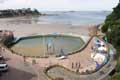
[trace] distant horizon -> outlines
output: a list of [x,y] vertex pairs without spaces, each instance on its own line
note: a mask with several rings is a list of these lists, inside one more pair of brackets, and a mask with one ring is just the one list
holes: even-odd
[[[46,11],[42,11],[42,12],[79,12],[79,11],[85,12],[85,11],[91,11],[91,12],[98,11],[98,12],[101,12],[101,11],[107,11],[107,12],[110,12],[114,10],[50,10],[48,11],[46,10]],[[0,10],[9,10],[9,9],[12,9],[12,10],[17,10],[17,9],[27,9],[27,8],[16,8],[16,9],[13,8],[1,9]],[[41,10],[37,9],[37,8],[30,8],[32,10],[36,9],[41,12]],[[29,8],[29,7],[28,7]]]

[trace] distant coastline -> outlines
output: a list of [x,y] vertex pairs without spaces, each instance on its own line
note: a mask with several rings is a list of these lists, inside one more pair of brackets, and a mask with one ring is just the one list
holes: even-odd
[[41,15],[46,15],[44,14],[43,14],[36,9],[31,10],[31,8],[24,8],[22,9],[14,9],[16,10],[12,9],[0,10],[0,18],[6,18],[13,17],[17,17],[28,16]]
[[[81,26],[94,24],[98,24],[103,23],[103,20],[104,22],[106,16],[109,14],[110,14],[110,12],[96,11],[73,11],[75,12],[71,11],[73,12],[69,11],[40,11],[40,12],[36,14],[30,13],[29,14],[27,10],[26,13],[27,14],[19,14],[18,16],[19,11],[18,9],[18,11],[17,15],[11,11],[12,13],[12,17],[11,15],[9,16],[1,16],[4,18],[0,18],[0,22],[3,23],[18,24],[33,24],[31,23],[35,24],[33,23],[38,24],[64,24],[73,25],[71,26],[76,25],[81,25]],[[23,10],[23,13],[25,9],[19,9],[21,10]],[[35,11],[33,8],[32,11]],[[16,9],[15,11],[17,11]]]

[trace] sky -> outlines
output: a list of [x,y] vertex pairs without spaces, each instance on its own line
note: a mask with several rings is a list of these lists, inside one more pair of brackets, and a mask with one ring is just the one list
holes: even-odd
[[73,11],[71,10],[76,11],[91,11],[98,10],[96,11],[107,10],[112,10],[112,8],[116,6],[118,4],[119,0],[0,0],[0,9],[8,9],[13,8],[11,9],[26,8],[35,8],[39,10],[40,11]]

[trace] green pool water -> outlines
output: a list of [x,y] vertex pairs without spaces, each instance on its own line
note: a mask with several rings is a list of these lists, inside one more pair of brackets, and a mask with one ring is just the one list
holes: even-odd
[[59,35],[55,36],[51,35],[52,36],[41,36],[27,37],[22,39],[17,43],[11,47],[11,50],[20,55],[29,56],[33,57],[31,56],[43,57],[53,55],[57,56],[62,54],[61,51],[62,50],[66,55],[70,54],[75,51],[80,50],[80,48],[84,45],[84,41],[80,38],[79,37],[63,36],[57,36]]

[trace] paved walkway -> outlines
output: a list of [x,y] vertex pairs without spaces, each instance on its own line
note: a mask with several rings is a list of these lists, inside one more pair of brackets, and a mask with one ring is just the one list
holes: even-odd
[[[98,71],[92,74],[84,75],[80,75],[81,79],[79,80],[104,80],[110,73],[115,67],[117,65],[117,61],[115,60],[113,56],[110,56],[108,63],[105,65]],[[114,53],[116,53],[114,49],[110,44],[108,44],[110,48],[112,48],[114,51]],[[87,48],[89,45],[86,47]],[[90,43],[89,42],[89,44],[90,44]],[[86,49],[85,48],[85,50],[86,50]],[[84,50],[83,49],[83,51],[84,51]]]
[[[0,80],[14,80],[12,79],[17,80],[47,80],[46,76],[43,72],[44,68],[45,67],[56,64],[59,64],[69,69],[71,69],[71,62],[73,62],[80,61],[81,65],[81,66],[86,67],[84,66],[89,66],[94,64],[93,61],[91,61],[90,55],[92,43],[93,38],[88,45],[84,50],[80,52],[69,56],[68,59],[63,60],[59,60],[59,59],[55,57],[45,58],[36,59],[37,63],[36,65],[26,64],[24,64],[23,57],[13,54],[10,51],[6,50],[5,51],[3,55],[2,53],[3,57],[4,55],[10,68],[10,71],[1,77],[0,76]],[[89,75],[79,75],[81,76],[81,80],[100,80],[106,77],[115,67],[117,63],[113,58],[114,57],[110,57],[110,59],[108,63],[97,72],[94,73]],[[27,61],[32,61],[34,59],[32,58],[28,58]],[[33,62],[29,62],[31,63]]]
[[0,78],[0,80],[36,80],[37,76],[37,75],[32,65],[28,63],[24,63],[23,58],[14,54],[11,54],[11,52],[5,49],[6,50],[2,52],[2,54],[5,58],[7,65],[8,63],[9,68],[8,72],[4,73],[3,74]]
[[[36,59],[37,62],[37,66],[42,67],[50,66],[51,65],[58,64],[63,66],[71,70],[71,63],[69,62],[73,62],[80,61],[80,62],[83,67],[87,66],[86,67],[91,65],[95,65],[94,64],[90,57],[91,47],[94,39],[92,39],[88,45],[84,50],[80,52],[69,56],[68,59],[62,60],[57,59],[59,58],[51,57],[46,59],[44,58]],[[98,71],[92,74],[86,75],[79,75],[81,76],[81,80],[100,80],[104,78],[109,75],[109,74],[115,67],[117,63],[112,56],[111,56],[107,64]],[[32,58],[28,59],[28,61],[32,61],[33,60],[29,60]]]

